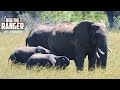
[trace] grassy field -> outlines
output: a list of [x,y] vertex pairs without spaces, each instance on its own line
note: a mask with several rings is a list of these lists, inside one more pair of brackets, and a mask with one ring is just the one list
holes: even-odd
[[109,41],[109,45],[113,52],[109,52],[108,55],[108,59],[107,66],[106,70],[96,69],[96,70],[92,72],[88,72],[88,62],[87,58],[85,59],[84,70],[80,72],[77,72],[76,69],[75,65],[72,59],[70,62],[70,64],[66,69],[66,70],[47,69],[43,68],[44,69],[37,68],[39,69],[34,68],[30,70],[26,70],[26,69],[25,65],[13,65],[10,61],[8,64],[8,58],[12,51],[13,51],[17,48],[21,46],[25,46],[25,39],[28,33],[29,32],[18,32],[16,33],[0,33],[0,79],[120,79],[120,33],[114,32],[109,32],[109,36],[108,41]]

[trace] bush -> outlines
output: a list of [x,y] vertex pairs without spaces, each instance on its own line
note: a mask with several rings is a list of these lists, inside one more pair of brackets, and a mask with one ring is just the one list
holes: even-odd
[[24,22],[25,24],[25,28],[26,26],[25,30],[30,30],[31,29],[33,25],[40,23],[40,21],[38,17],[34,17],[34,18],[30,15],[32,14],[26,13],[21,14],[23,15],[19,15],[21,22]]
[[114,17],[114,29],[116,30],[120,30],[120,16],[116,16],[118,17]]
[[82,20],[87,20],[96,21],[100,21],[101,19],[104,20],[104,21],[107,25],[108,22],[106,14],[102,11],[43,11],[43,12],[39,14],[39,17],[41,21],[41,23],[49,22],[50,23],[57,23],[62,21],[77,22],[77,23],[81,21]]
[[[25,23],[25,28],[26,26],[25,30],[30,30],[33,25],[40,23],[46,23],[55,24],[60,22],[65,21],[76,23],[78,23],[82,20],[89,20],[93,21],[98,22],[102,19],[108,27],[108,24],[109,26],[106,13],[103,11],[27,11],[22,14],[19,14],[20,20],[21,18],[21,21]],[[3,16],[4,18],[5,13]]]

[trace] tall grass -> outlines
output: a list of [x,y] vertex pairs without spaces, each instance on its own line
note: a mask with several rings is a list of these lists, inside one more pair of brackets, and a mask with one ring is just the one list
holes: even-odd
[[0,79],[120,79],[120,44],[119,46],[120,38],[120,33],[114,32],[109,32],[109,36],[108,41],[109,41],[109,45],[113,52],[109,52],[108,55],[107,67],[106,70],[96,69],[95,71],[91,72],[88,71],[88,61],[87,57],[86,57],[84,65],[84,70],[80,72],[77,72],[76,69],[75,65],[73,60],[70,61],[70,65],[64,70],[49,69],[42,68],[44,69],[36,68],[36,67],[30,70],[27,70],[25,66],[26,65],[18,65],[12,64],[10,61],[8,64],[8,60],[9,56],[13,50],[14,51],[17,48],[21,46],[25,46],[25,39],[28,33],[29,32],[23,32],[19,33],[0,33]]

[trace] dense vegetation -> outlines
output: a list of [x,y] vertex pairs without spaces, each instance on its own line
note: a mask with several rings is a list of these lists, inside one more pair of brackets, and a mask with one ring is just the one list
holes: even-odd
[[[58,23],[62,21],[67,21],[77,23],[81,21],[82,20],[88,20],[100,22],[98,21],[103,20],[108,27],[112,26],[111,27],[110,31],[111,30],[119,30],[120,26],[120,20],[119,11],[114,11],[114,12],[112,11],[107,13],[107,11],[0,11],[0,21],[3,22],[5,17],[20,17],[22,22],[25,22],[26,28],[26,30],[28,30],[34,25],[37,23],[49,23],[54,24]],[[115,22],[113,23],[111,25],[111,22]]]
[[[34,25],[37,21],[37,23],[46,23],[55,24],[63,21],[67,21],[75,23],[81,22],[79,21],[83,20],[87,20],[96,21],[100,21],[101,19],[105,21],[104,22],[108,25],[108,21],[107,16],[105,13],[106,12],[100,11],[45,11],[39,12],[39,11],[35,13],[35,16],[38,16],[36,17],[32,17],[31,14],[25,13],[21,15],[20,16],[22,20],[28,25],[28,29],[29,29],[30,24],[29,21],[30,23],[31,21]],[[26,17],[28,18],[25,18]],[[33,18],[30,18],[31,17]],[[27,24],[28,23],[29,23],[29,24]]]

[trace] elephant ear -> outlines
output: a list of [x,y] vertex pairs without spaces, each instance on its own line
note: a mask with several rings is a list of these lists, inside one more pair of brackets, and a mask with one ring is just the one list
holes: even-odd
[[100,27],[98,26],[94,23],[92,24],[91,24],[89,33],[91,41],[92,40],[94,39],[97,38]]
[[39,53],[46,54],[45,50],[38,47],[36,49],[36,53]]
[[107,35],[107,31],[106,27],[104,23],[96,23],[92,24],[92,29],[94,30],[92,30],[95,34],[96,38],[99,38],[101,36],[106,36]]
[[65,56],[61,57],[66,61],[70,61],[68,60],[70,59]]
[[100,35],[105,34],[107,33],[107,28],[105,24],[103,23],[94,23],[92,26],[95,31],[96,29],[96,34],[102,34]]
[[68,58],[65,56],[60,56],[56,57],[57,61],[60,62],[65,62],[63,61],[68,62],[70,61],[69,58]]
[[99,31],[100,28],[101,27],[95,24],[91,24],[93,25],[90,27],[92,27],[92,31],[96,33]]

